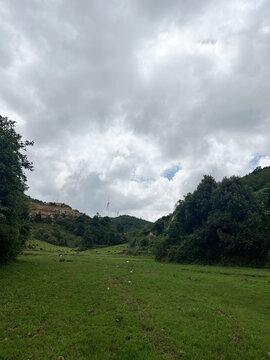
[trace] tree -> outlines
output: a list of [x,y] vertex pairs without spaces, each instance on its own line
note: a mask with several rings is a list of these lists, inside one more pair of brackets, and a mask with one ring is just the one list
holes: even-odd
[[27,188],[25,170],[33,170],[33,165],[28,159],[26,154],[23,153],[29,145],[33,145],[33,142],[22,140],[22,136],[15,131],[15,122],[8,119],[0,115],[0,263],[6,263],[15,258],[28,235],[29,231],[27,223],[28,212],[27,203],[27,199],[24,193]]
[[268,253],[270,246],[269,223],[268,203],[267,187],[265,193],[260,195],[263,201],[258,199],[258,195],[240,178],[234,177],[226,178],[217,183],[211,176],[205,176],[194,192],[187,195],[184,200],[179,201],[178,205],[163,239],[157,243],[155,252],[157,260],[167,256],[170,261],[211,263],[222,262],[244,264],[263,264],[267,261]]
[[95,235],[93,233],[90,229],[87,229],[84,234],[83,236],[83,240],[82,245],[83,243],[83,248],[88,249],[86,248],[91,248],[95,245],[94,244],[96,241]]
[[174,217],[172,224],[169,229],[169,238],[168,240],[170,244],[177,244],[181,240],[181,236],[190,234],[194,232],[194,230],[202,226],[202,225],[206,220],[210,211],[212,210],[211,197],[213,192],[216,188],[217,184],[213,177],[205,175],[195,191],[191,194],[190,192],[185,196],[185,200],[180,200],[176,209]]
[[212,198],[212,203],[213,211],[208,215],[207,225],[211,228],[215,230],[219,247],[220,254],[224,259],[236,258],[244,262],[251,263],[255,262],[263,264],[266,260],[269,246],[269,238],[267,226],[268,225],[264,215],[264,209],[263,204],[258,201],[255,195],[250,188],[237,177],[224,178],[213,193]]

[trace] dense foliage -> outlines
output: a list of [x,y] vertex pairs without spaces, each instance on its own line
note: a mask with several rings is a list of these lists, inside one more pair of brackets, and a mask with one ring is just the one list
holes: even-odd
[[127,235],[129,246],[128,253],[131,255],[140,255],[151,254],[155,251],[157,244],[157,239],[162,237],[172,218],[172,214],[158,219],[155,223],[147,222],[143,228],[130,231]]
[[0,263],[5,263],[15,258],[28,235],[29,231],[27,220],[28,215],[27,200],[23,192],[27,189],[26,182],[25,169],[32,170],[32,165],[28,160],[26,154],[22,153],[28,145],[34,144],[28,141],[22,141],[22,137],[15,130],[15,122],[4,117],[0,116]]
[[122,215],[114,218],[110,218],[112,224],[116,226],[119,232],[125,232],[123,233],[129,232],[135,230],[143,229],[146,225],[152,224],[151,222],[141,219],[137,218],[133,216],[126,215]]
[[270,247],[268,202],[264,196],[263,201],[243,179],[237,177],[225,178],[220,182],[216,182],[211,176],[205,176],[194,192],[187,194],[184,200],[179,201],[170,223],[156,242],[155,248],[156,258],[160,259],[166,256],[170,261],[189,262],[212,263],[221,262],[225,263],[250,264],[264,264],[268,259],[268,252]]
[[63,246],[75,247],[79,247],[80,249],[84,249],[102,246],[107,246],[120,244],[126,241],[124,234],[120,233],[115,226],[111,223],[110,218],[106,217],[103,218],[97,215],[92,218],[84,214],[78,217],[64,216],[54,216],[53,220],[51,217],[43,218],[38,213],[34,218],[34,237],[40,240],[46,241],[52,244]]
[[257,167],[252,173],[247,175],[242,178],[242,182],[251,187],[253,191],[257,192],[263,189],[269,189],[270,187],[270,167],[260,168],[262,167]]

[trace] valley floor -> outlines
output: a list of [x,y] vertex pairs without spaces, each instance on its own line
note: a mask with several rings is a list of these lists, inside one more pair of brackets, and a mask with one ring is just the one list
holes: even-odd
[[59,262],[60,247],[52,247],[37,251],[28,251],[26,256],[21,255],[15,263],[0,268],[0,360],[54,359],[77,360],[89,359],[93,360],[118,359],[124,360],[167,359],[211,360],[215,359],[232,360],[270,359],[270,270],[243,268],[194,266],[159,263],[149,258],[124,256],[117,252],[119,248],[98,249],[77,254],[67,249],[61,249],[65,262]]

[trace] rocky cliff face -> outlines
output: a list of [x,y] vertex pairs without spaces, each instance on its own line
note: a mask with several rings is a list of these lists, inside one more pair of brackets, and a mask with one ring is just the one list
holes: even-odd
[[32,217],[36,215],[36,214],[40,214],[42,218],[44,218],[49,217],[54,218],[55,214],[57,216],[66,216],[77,217],[83,214],[78,211],[79,210],[73,209],[67,205],[62,203],[48,202],[49,203],[43,202],[31,202],[30,205],[30,216]]

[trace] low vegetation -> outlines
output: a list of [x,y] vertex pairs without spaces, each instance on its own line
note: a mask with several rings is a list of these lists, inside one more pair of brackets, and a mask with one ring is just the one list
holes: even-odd
[[268,359],[270,350],[269,344],[270,322],[269,302],[270,278],[270,270],[243,268],[169,264],[155,262],[152,258],[123,256],[124,244],[114,247],[89,250],[78,253],[69,248],[55,246],[37,241],[35,249],[31,248],[18,257],[17,261],[0,268],[0,360],[54,359],[77,360],[94,359],[98,360],[117,359],[159,360],[163,359],[210,360],[216,359],[245,360]]

